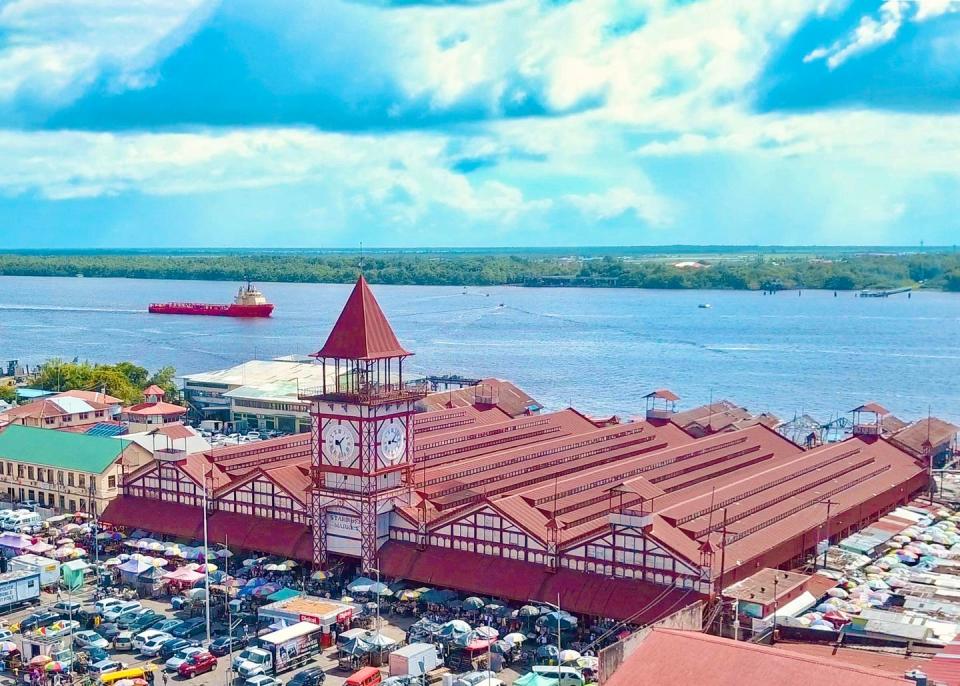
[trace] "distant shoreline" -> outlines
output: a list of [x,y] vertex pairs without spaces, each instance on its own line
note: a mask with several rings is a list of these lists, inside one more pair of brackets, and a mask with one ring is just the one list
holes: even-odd
[[[665,246],[658,248],[622,248],[620,253],[595,254],[590,251],[616,250],[611,248],[566,249],[568,254],[521,251],[506,253],[364,251],[362,258],[364,273],[371,283],[405,285],[572,287],[769,291],[807,289],[846,291],[919,288],[960,292],[960,255],[950,250],[925,248],[920,252],[880,252],[894,249],[866,248],[874,252],[845,252],[853,248],[788,248],[792,253],[756,252],[757,248],[730,246]],[[244,280],[299,283],[351,283],[355,278],[361,257],[359,252],[188,251],[10,251],[0,254],[0,275],[204,280],[237,282]],[[691,249],[690,253],[678,253],[679,248]]]

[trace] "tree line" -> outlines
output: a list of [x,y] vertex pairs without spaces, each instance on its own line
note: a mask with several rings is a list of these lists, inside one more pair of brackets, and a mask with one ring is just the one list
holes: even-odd
[[[363,259],[363,272],[369,281],[382,284],[480,286],[581,281],[586,285],[672,289],[741,289],[796,288],[842,290],[915,286],[960,292],[960,254],[946,252],[906,254],[853,254],[827,257],[768,255],[724,257],[720,259],[701,258],[692,265],[677,258],[618,256],[593,257],[459,253],[375,254]],[[0,253],[0,275],[113,277],[239,281],[246,279],[268,282],[350,283],[358,273],[358,256],[339,254],[264,254],[254,253],[194,255],[146,254],[40,254]]]
[[95,364],[84,361],[65,361],[56,357],[40,364],[36,377],[30,381],[29,387],[58,392],[70,390],[100,391],[120,399],[127,405],[135,404],[143,401],[143,390],[152,385],[157,385],[165,391],[167,401],[175,401],[179,392],[174,381],[176,370],[171,366],[163,367],[151,374],[148,369],[130,362],[120,362],[113,364]]

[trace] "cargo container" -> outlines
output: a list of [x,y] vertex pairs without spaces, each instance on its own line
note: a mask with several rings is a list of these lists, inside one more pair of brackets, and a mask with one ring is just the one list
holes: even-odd
[[409,675],[414,676],[422,676],[435,669],[440,663],[435,645],[424,643],[413,643],[393,651],[389,656],[389,672],[391,676]]
[[35,571],[15,570],[0,575],[0,613],[9,611],[24,604],[39,603],[40,595],[40,575]]
[[40,585],[45,588],[58,585],[60,580],[60,563],[56,560],[38,555],[30,554],[24,554],[11,559],[9,565],[10,571],[26,571],[38,574],[40,579]]

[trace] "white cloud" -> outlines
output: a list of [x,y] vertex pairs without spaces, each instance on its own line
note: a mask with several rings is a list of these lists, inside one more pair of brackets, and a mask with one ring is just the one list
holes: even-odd
[[147,73],[161,55],[172,49],[204,19],[215,4],[212,0],[102,0],[92,3],[81,0],[14,0],[0,6],[0,31],[6,33],[5,45],[0,50],[0,103],[24,96],[54,104],[66,104],[77,98],[107,67],[116,73],[116,88],[140,87],[149,81]]
[[603,221],[615,219],[629,215],[647,225],[661,227],[670,223],[671,219],[670,210],[665,199],[649,191],[638,192],[628,187],[619,186],[608,189],[602,193],[574,194],[563,196],[562,200],[577,209],[591,225]]
[[960,0],[885,0],[880,7],[876,16],[869,15],[863,16],[857,26],[846,36],[827,46],[821,46],[813,50],[804,57],[804,63],[826,59],[829,69],[835,69],[852,57],[871,50],[887,43],[894,39],[905,22],[910,21],[920,23],[950,13],[960,11]]

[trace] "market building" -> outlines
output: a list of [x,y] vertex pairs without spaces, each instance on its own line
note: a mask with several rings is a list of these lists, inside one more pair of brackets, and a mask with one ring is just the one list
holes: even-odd
[[[405,362],[411,354],[398,340],[364,279],[360,278],[317,357],[321,371],[317,388],[300,385],[299,397],[310,404],[311,433],[188,455],[173,449],[124,477],[124,493],[103,516],[108,521],[186,537],[201,531],[203,500],[207,498],[211,537],[239,547],[307,560],[322,568],[344,559],[393,577],[519,601],[564,599],[564,610],[643,623],[751,576],[761,569],[795,564],[810,556],[824,540],[836,540],[862,528],[927,488],[926,464],[881,436],[880,415],[858,407],[852,438],[806,450],[769,428],[768,422],[726,406],[685,418],[666,395],[638,421],[596,420],[571,409],[542,413],[521,396],[508,407],[480,384],[461,396],[428,395],[426,384],[405,379]],[[722,425],[710,418],[724,414]]]
[[113,498],[119,494],[124,469],[134,469],[151,460],[150,452],[130,441],[109,437],[96,436],[17,425],[10,425],[0,431],[0,468],[4,475],[5,495],[12,501],[34,500],[42,506],[72,512],[96,510],[101,513]]

